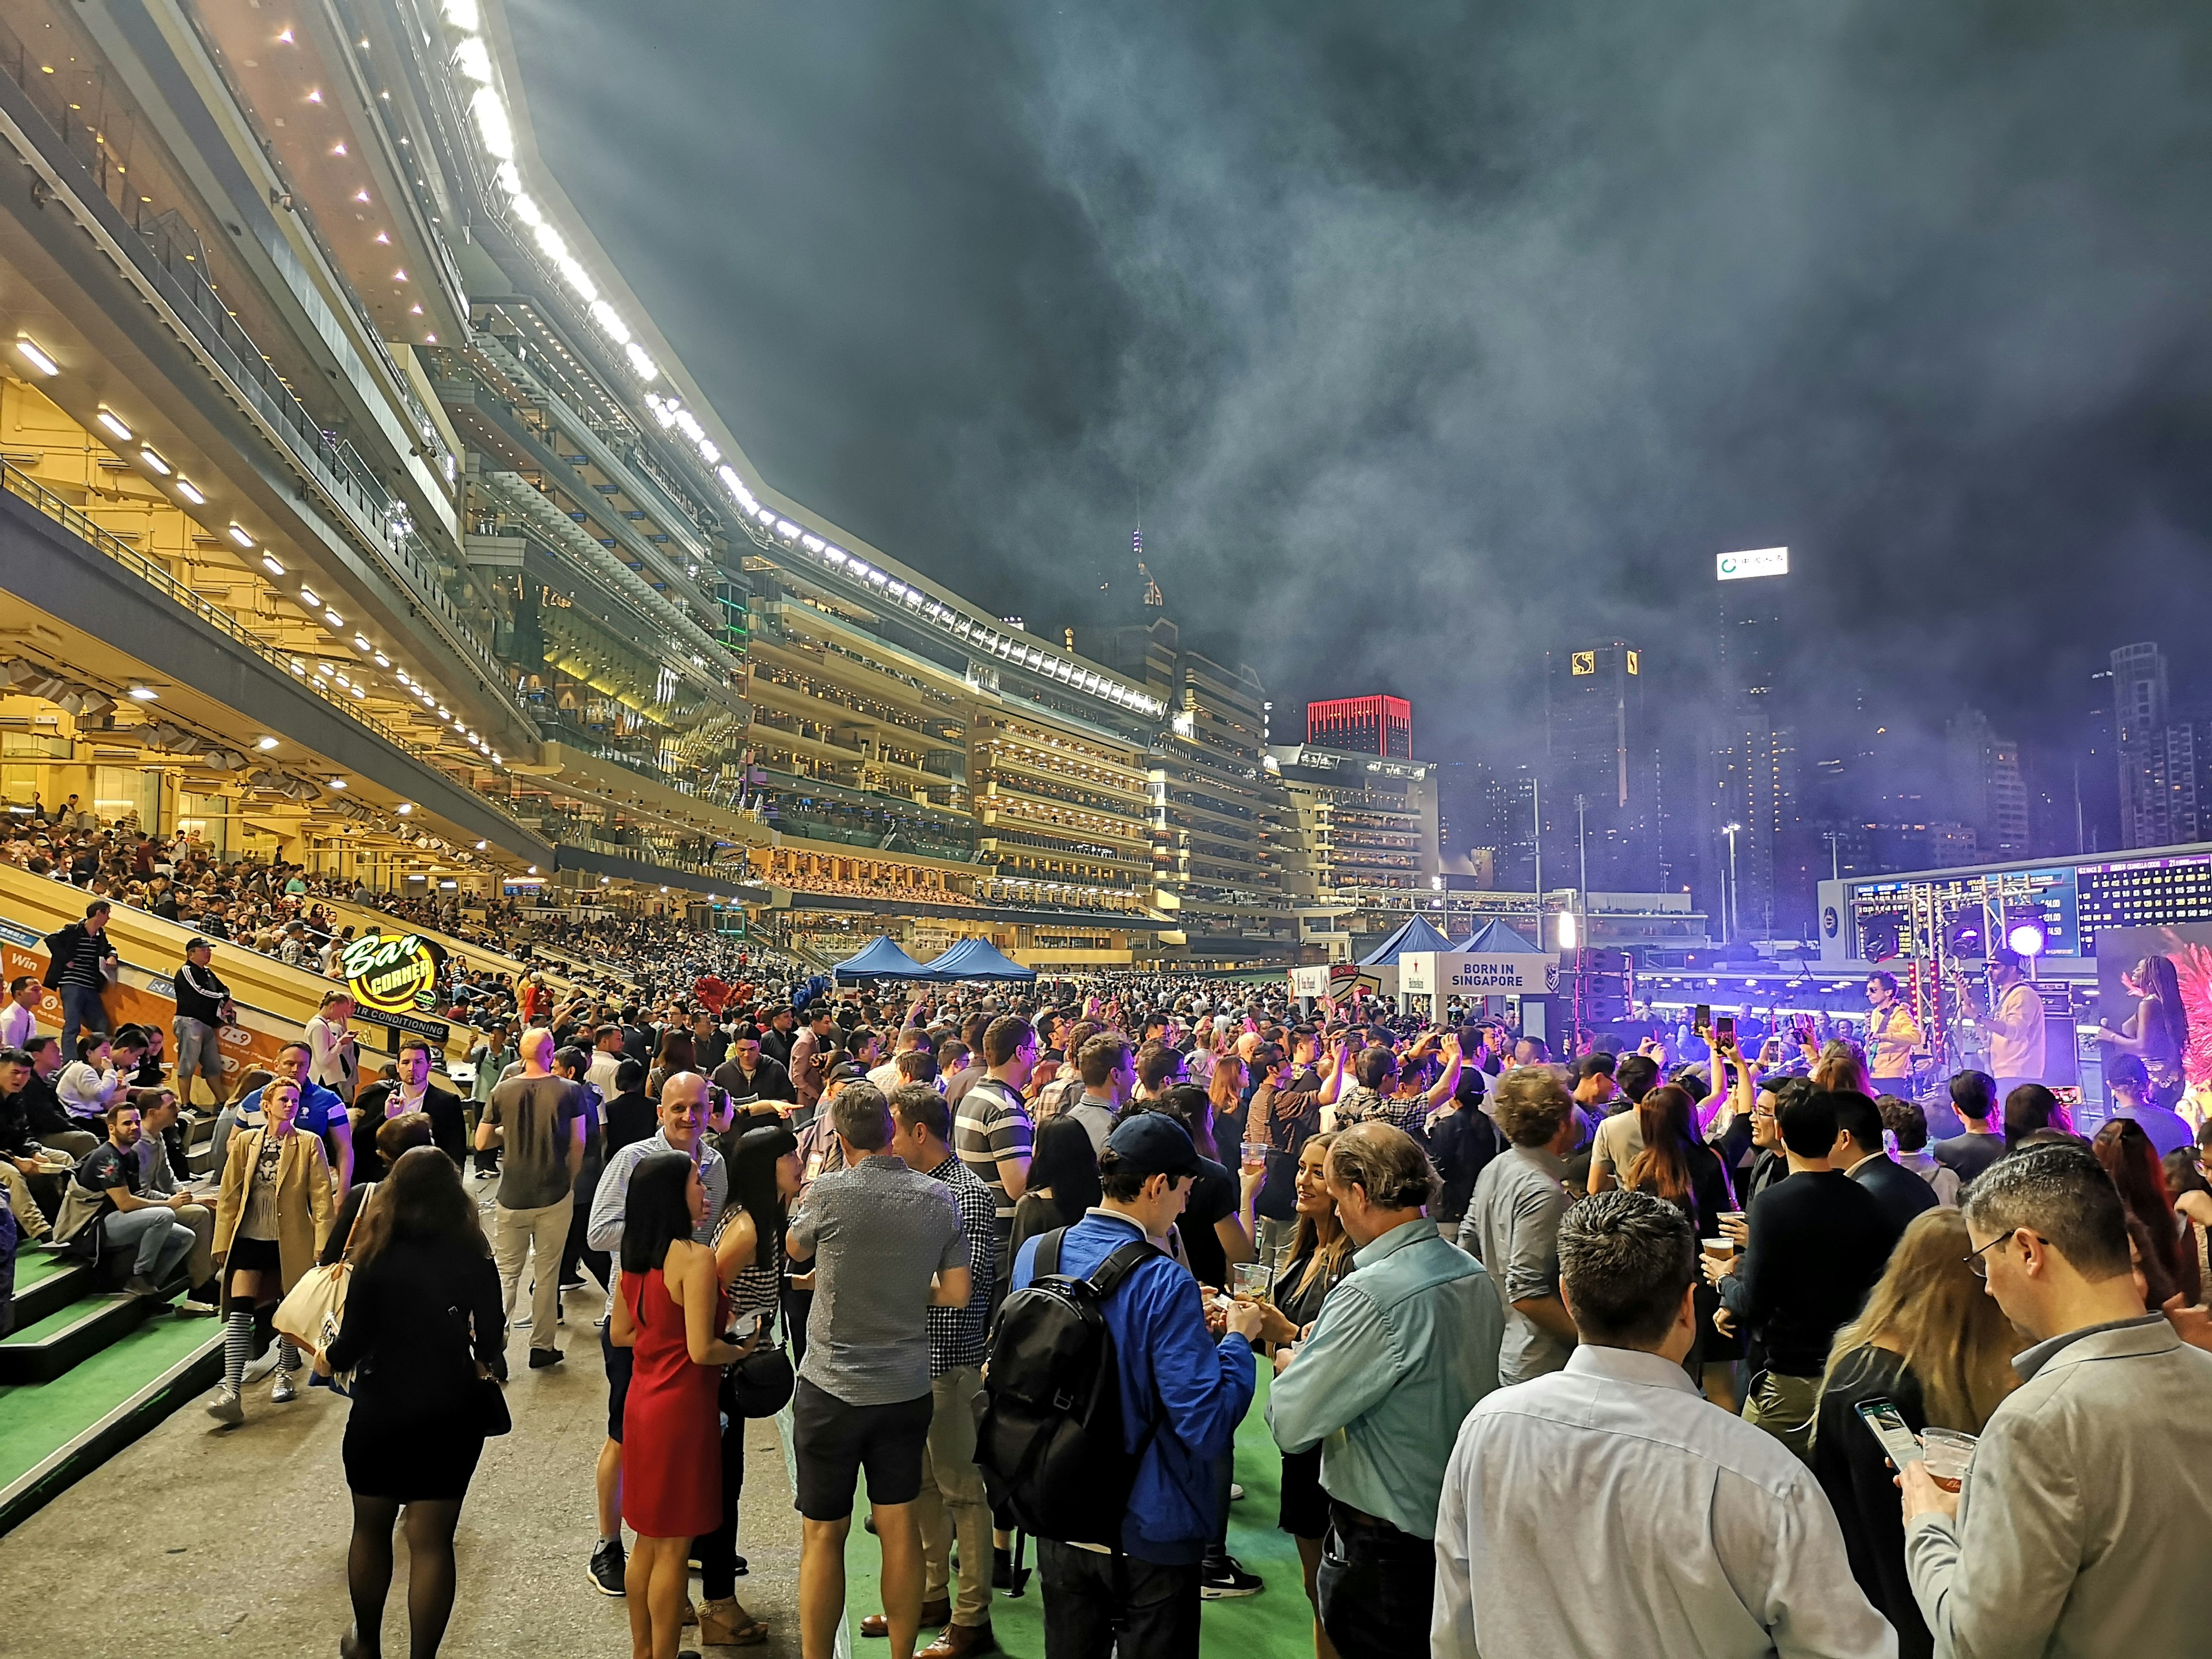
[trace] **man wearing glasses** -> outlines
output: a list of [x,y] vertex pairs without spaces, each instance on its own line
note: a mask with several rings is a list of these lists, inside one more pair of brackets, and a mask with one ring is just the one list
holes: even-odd
[[2009,1319],[2034,1342],[2012,1361],[2023,1381],[1989,1419],[1961,1492],[1943,1491],[1916,1459],[1901,1471],[1907,1576],[1940,1651],[1957,1653],[2091,1652],[2172,1656],[2204,1651],[2203,1610],[2173,1585],[2204,1583],[2212,1573],[2212,1356],[2185,1344],[2162,1312],[2146,1310],[2131,1261],[2126,1216],[2118,1193],[2091,1151],[2072,1144],[2030,1146],[1993,1164],[1972,1187],[1962,1207],[1974,1250],[1968,1261]]

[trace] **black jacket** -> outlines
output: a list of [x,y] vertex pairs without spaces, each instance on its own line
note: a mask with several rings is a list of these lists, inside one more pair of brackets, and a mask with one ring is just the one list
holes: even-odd
[[785,1066],[763,1054],[749,1085],[736,1060],[730,1060],[714,1070],[711,1079],[716,1085],[727,1090],[734,1098],[757,1097],[760,1099],[796,1103],[796,1094]]
[[[64,975],[74,961],[84,941],[94,937],[81,921],[70,923],[43,939],[49,956],[49,963],[41,982],[46,989],[59,988]],[[117,957],[115,945],[103,933],[98,937],[100,959]]]
[[[356,1104],[361,1116],[353,1131],[355,1164],[354,1177],[356,1182],[382,1178],[385,1168],[374,1148],[375,1135],[387,1118],[388,1109],[398,1096],[398,1085],[380,1082],[362,1091]],[[432,1143],[449,1156],[458,1167],[468,1161],[464,1105],[459,1097],[433,1079],[427,1087],[423,1109],[431,1121]]]
[[202,969],[186,962],[180,964],[173,975],[177,1015],[213,1026],[222,1023],[222,1008],[232,994],[210,965]]
[[1851,1173],[1852,1178],[1872,1193],[1899,1233],[1917,1216],[1941,1202],[1929,1182],[1882,1154],[1864,1160]]

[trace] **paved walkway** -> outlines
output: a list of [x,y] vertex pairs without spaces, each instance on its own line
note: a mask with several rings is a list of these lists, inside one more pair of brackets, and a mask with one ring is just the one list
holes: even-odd
[[[343,1570],[351,1517],[339,1452],[348,1403],[319,1389],[282,1407],[270,1403],[267,1380],[249,1389],[245,1425],[223,1431],[196,1407],[181,1412],[0,1540],[0,1582],[15,1588],[0,1629],[47,1632],[30,1650],[64,1659],[141,1659],[164,1655],[271,1659],[333,1655],[350,1619]],[[459,1593],[443,1651],[454,1655],[605,1659],[629,1652],[625,1602],[598,1594],[585,1571],[594,1528],[591,1474],[605,1430],[605,1379],[592,1320],[600,1305],[597,1290],[570,1295],[563,1365],[533,1373],[526,1370],[526,1329],[513,1337],[508,1401],[516,1431],[487,1443],[458,1531]],[[799,1531],[774,1423],[752,1424],[738,1547],[753,1565],[738,1596],[774,1632],[769,1644],[742,1651],[766,1657],[798,1655],[795,1600]],[[385,1625],[386,1653],[406,1653],[404,1542],[401,1542]]]

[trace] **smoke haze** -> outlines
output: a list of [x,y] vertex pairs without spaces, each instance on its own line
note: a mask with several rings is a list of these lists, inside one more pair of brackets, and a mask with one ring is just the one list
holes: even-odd
[[2071,737],[2092,664],[2125,639],[2160,639],[2187,678],[2206,617],[2208,389],[2212,391],[2212,10],[2180,3],[1474,4],[750,5],[507,0],[535,125],[549,163],[769,482],[919,568],[1045,631],[1095,615],[1102,581],[1124,582],[1133,521],[1187,635],[1233,639],[1279,702],[1387,689],[1415,699],[1419,752],[1519,759],[1545,649],[1620,635],[1647,650],[1662,701],[1687,715],[1700,696],[1718,550],[1789,544],[1808,670],[1871,709],[1937,726],[1964,699],[2029,743]]

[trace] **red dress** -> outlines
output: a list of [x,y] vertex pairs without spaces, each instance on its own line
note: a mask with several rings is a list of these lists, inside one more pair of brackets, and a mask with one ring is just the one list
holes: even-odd
[[[632,1376],[626,1398],[623,1428],[623,1517],[641,1536],[694,1537],[713,1533],[721,1523],[720,1434],[718,1401],[720,1369],[693,1363],[689,1355],[684,1310],[670,1296],[661,1268],[641,1275],[624,1274],[620,1284],[635,1334]],[[714,1329],[721,1329],[726,1301],[718,1288]]]

